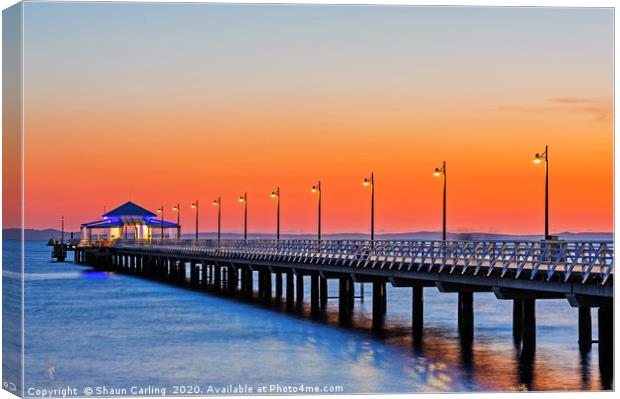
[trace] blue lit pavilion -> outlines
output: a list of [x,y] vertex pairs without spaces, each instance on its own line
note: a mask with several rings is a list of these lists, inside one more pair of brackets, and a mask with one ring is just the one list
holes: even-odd
[[180,225],[178,224],[158,219],[156,214],[130,201],[102,215],[102,219],[92,222],[82,224],[81,229],[82,239],[87,240],[113,240],[121,238],[138,240],[156,238],[161,238],[163,233],[163,238],[179,238]]

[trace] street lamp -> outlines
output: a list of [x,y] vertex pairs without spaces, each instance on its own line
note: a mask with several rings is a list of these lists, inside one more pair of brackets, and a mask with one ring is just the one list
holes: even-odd
[[195,201],[195,202],[191,204],[191,207],[195,209],[195,236],[196,244],[198,241],[199,230],[198,226],[199,216],[198,218],[199,211],[199,207],[198,200]]
[[217,236],[218,246],[220,241],[221,235],[221,197],[217,196],[219,197],[217,199],[213,201],[213,205],[218,207],[218,215],[217,232]]
[[318,193],[318,239],[320,245],[321,237],[321,184],[320,179],[317,184],[313,186],[311,191],[314,193]]
[[180,215],[180,205],[178,202],[177,205],[172,208],[172,211],[177,212],[177,239],[179,239],[181,238],[181,234]]
[[277,186],[276,190],[271,193],[271,198],[276,198],[277,204],[276,227],[276,238],[278,242],[280,239],[280,188],[278,187]]
[[545,225],[545,240],[550,239],[549,232],[549,222],[548,218],[549,214],[548,199],[548,178],[549,174],[548,153],[548,146],[545,146],[545,151],[541,154],[536,153],[533,162],[537,164],[544,161],[545,165]]
[[64,244],[64,216],[61,216],[61,220],[60,218],[61,224],[61,244]]
[[161,239],[164,239],[164,209],[163,205],[156,211],[159,213],[161,213]]
[[239,202],[243,203],[244,205],[244,241],[247,241],[247,192],[246,192],[241,196],[239,198]]
[[370,186],[371,196],[371,241],[374,242],[375,220],[375,190],[374,177],[374,173],[371,173],[370,177],[364,179],[363,184],[365,186]]
[[444,160],[441,168],[436,168],[434,174],[436,176],[443,176],[443,213],[442,234],[442,238],[445,242],[446,238],[446,182],[447,178],[446,169],[446,163]]

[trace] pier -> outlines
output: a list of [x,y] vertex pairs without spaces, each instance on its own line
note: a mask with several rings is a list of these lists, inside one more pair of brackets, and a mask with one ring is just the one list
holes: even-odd
[[[458,329],[463,342],[472,343],[474,336],[474,299],[477,292],[492,292],[498,300],[512,301],[513,311],[513,337],[523,356],[532,356],[536,349],[536,301],[551,299],[566,299],[568,305],[578,308],[579,350],[589,351],[593,343],[598,342],[601,367],[612,367],[613,341],[613,241],[473,241],[445,240],[394,241],[304,240],[188,240],[168,239],[132,240],[118,239],[113,241],[83,241],[75,250],[75,262],[101,270],[128,274],[260,303],[283,301],[290,312],[298,309],[304,304],[304,285],[309,279],[311,317],[319,318],[327,305],[327,285],[336,284],[339,289],[339,320],[344,325],[350,324],[355,302],[355,285],[360,282],[372,285],[372,326],[381,330],[389,307],[386,292],[387,284],[412,291],[412,334],[416,340],[424,334],[424,289],[437,289],[441,292],[458,296]],[[592,338],[591,311],[598,311],[598,340]],[[254,278],[258,283],[258,292],[254,292]]]

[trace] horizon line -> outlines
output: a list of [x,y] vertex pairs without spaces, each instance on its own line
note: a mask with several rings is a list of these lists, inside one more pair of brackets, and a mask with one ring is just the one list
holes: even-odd
[[[536,233],[520,233],[498,232],[489,232],[481,230],[467,231],[449,231],[448,229],[447,234],[479,234],[500,235],[523,236],[543,236],[544,232]],[[410,230],[406,231],[376,232],[375,235],[408,234],[442,234],[442,230]],[[553,232],[550,234],[614,234],[614,231],[573,230],[567,230],[559,232]],[[53,230],[61,232],[58,228],[51,227],[39,229],[40,228],[18,227],[3,227],[2,230],[32,230],[41,232],[48,230]],[[369,235],[369,232],[360,232],[345,231],[341,232],[323,232],[322,235]],[[281,235],[316,235],[316,232],[280,232]],[[248,235],[276,235],[272,232],[248,232]],[[223,231],[220,234],[243,235],[243,231],[233,231],[229,232]],[[199,231],[198,234],[213,234],[217,235],[217,231]],[[190,235],[195,235],[195,232],[183,232],[181,236]],[[64,233],[79,232],[79,230],[75,230],[67,229]]]

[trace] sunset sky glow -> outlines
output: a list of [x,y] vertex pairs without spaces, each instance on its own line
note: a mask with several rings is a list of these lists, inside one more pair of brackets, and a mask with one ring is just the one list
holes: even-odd
[[[185,233],[193,232],[194,215],[191,202],[199,199],[201,231],[214,231],[217,211],[210,203],[221,195],[223,231],[242,232],[243,208],[238,195],[248,192],[249,232],[274,232],[276,204],[270,193],[281,187],[282,233],[314,232],[316,227],[316,196],[309,190],[320,178],[323,190],[323,232],[369,232],[370,196],[362,181],[374,171],[376,186],[376,233],[441,229],[441,180],[432,173],[445,159],[448,173],[448,230],[524,234],[543,233],[544,166],[532,163],[534,154],[550,147],[550,232],[613,230],[613,11],[608,9],[235,5],[97,3],[85,4],[26,3],[24,17],[24,112],[25,228],[58,228],[61,214],[72,231],[129,199],[153,211],[163,204],[168,210],[167,219],[175,218],[171,209],[179,201]],[[4,220],[8,228],[17,220]]]

